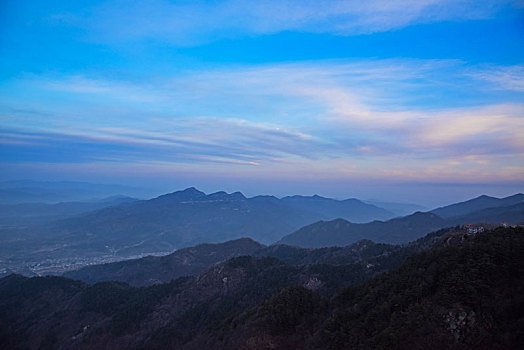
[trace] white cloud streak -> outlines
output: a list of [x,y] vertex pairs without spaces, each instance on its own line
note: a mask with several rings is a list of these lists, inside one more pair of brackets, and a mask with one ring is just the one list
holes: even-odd
[[103,42],[119,42],[154,39],[180,45],[192,45],[224,38],[258,34],[269,34],[285,31],[293,31],[347,35],[364,34],[399,29],[413,24],[488,18],[496,13],[500,8],[517,2],[508,0],[374,0],[328,0],[324,1],[284,0],[262,0],[258,1],[234,0],[213,2],[197,1],[188,2],[182,1],[149,0],[145,1],[110,1],[94,8],[83,17],[65,13],[54,14],[51,19],[60,24],[79,26],[87,30],[92,40]]
[[470,75],[476,79],[483,80],[492,84],[491,86],[493,89],[504,90],[506,91],[511,90],[520,92],[524,92],[524,66],[518,65],[514,66],[503,67],[495,66],[482,67],[482,69],[472,70]]
[[[483,169],[495,166],[507,179],[523,173],[524,155],[524,109],[521,92],[512,85],[489,79],[495,71],[520,71],[521,67],[491,67],[484,72],[480,66],[463,73],[465,64],[459,61],[411,60],[386,60],[372,62],[342,62],[338,61],[220,69],[164,78],[154,85],[120,81],[95,80],[80,76],[61,78],[37,78],[20,82],[29,90],[63,95],[68,104],[65,108],[78,114],[78,120],[63,118],[62,106],[54,103],[34,116],[18,112],[26,119],[46,115],[49,129],[73,138],[77,136],[101,145],[123,145],[134,150],[123,152],[112,146],[104,157],[122,157],[139,161],[148,153],[160,161],[178,164],[225,164],[261,168],[265,171],[302,172],[309,168],[327,176],[331,170],[349,176],[366,176],[372,173],[410,178],[449,176],[453,173],[489,177],[495,173]],[[511,90],[516,96],[493,99],[485,92],[495,88]],[[100,109],[93,116],[93,109],[84,110],[84,105],[75,101],[87,100],[89,105],[99,105]],[[469,105],[460,105],[463,91],[475,97]],[[26,129],[28,124],[16,125],[16,116],[9,119],[11,128]],[[433,93],[422,104],[411,96],[424,96],[429,90]],[[119,109],[125,111],[116,115],[110,112]],[[24,107],[31,107],[31,100],[24,102]],[[87,114],[89,122],[79,123]],[[20,106],[13,106],[10,111],[20,110]],[[19,142],[20,138],[12,137],[12,142]]]

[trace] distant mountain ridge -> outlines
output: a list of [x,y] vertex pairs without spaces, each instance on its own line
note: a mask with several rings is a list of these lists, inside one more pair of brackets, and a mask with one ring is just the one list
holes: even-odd
[[463,224],[467,222],[472,223],[497,223],[499,224],[505,222],[512,224],[523,223],[524,221],[524,203],[519,203],[513,205],[488,208],[466,214],[466,215],[456,217],[452,217],[447,220],[452,223],[459,224]]
[[483,195],[467,201],[457,203],[431,210],[431,212],[436,214],[444,218],[448,218],[465,215],[477,211],[490,208],[510,206],[515,204],[524,203],[524,194],[520,193],[503,198],[499,198]]
[[364,200],[365,203],[371,204],[385,209],[394,213],[399,216],[404,216],[412,214],[418,211],[426,211],[429,209],[418,204],[408,203],[386,202],[382,201],[372,200]]
[[322,214],[326,219],[333,218],[348,218],[348,213],[355,213],[351,219],[354,222],[366,222],[378,219],[377,216],[390,218],[396,215],[392,212],[372,204],[368,204],[364,202],[354,198],[342,200],[338,200],[322,197],[317,195],[311,196],[297,196],[288,196],[281,199],[282,202],[292,207]]
[[[344,246],[361,239],[368,239],[377,242],[396,244],[402,244],[435,230],[446,227],[468,223],[484,223],[499,224],[503,222],[516,223],[524,222],[524,195],[519,194],[500,199],[486,196],[482,196],[469,201],[455,204],[428,212],[418,212],[404,217],[396,218],[386,221],[376,221],[362,224],[352,223],[342,219],[338,219],[326,222],[322,221],[306,226],[282,238],[279,243],[311,248],[334,246]],[[441,217],[436,213],[444,213],[447,217]],[[490,204],[494,207],[485,207]]]
[[4,241],[0,251],[0,257],[9,262],[8,268],[26,260],[36,264],[43,260],[82,257],[94,258],[110,256],[112,260],[125,258],[145,253],[163,253],[202,243],[217,243],[244,237],[248,237],[264,244],[270,244],[301,227],[319,220],[326,220],[343,217],[356,222],[364,222],[376,219],[386,219],[396,216],[387,210],[353,199],[340,201],[316,196],[295,196],[280,199],[272,196],[258,196],[247,199],[241,192],[227,193],[222,191],[208,194],[191,187],[184,190],[166,194],[149,200],[138,200],[36,226],[0,229],[0,236]]
[[431,213],[426,213],[418,212],[405,217],[392,219],[388,221],[374,221],[369,223],[359,224],[349,222],[343,219],[338,219],[330,221],[321,221],[304,227],[289,235],[282,238],[278,243],[282,244],[295,245],[307,248],[315,248],[333,246],[345,246],[362,239],[368,239],[377,242],[395,244],[401,244],[418,238],[427,233],[441,228],[446,227],[446,221],[435,214]]
[[[38,226],[13,228],[0,226],[0,238],[4,242],[0,249],[0,257],[5,263],[0,269],[21,272],[26,274],[43,261],[51,261],[45,266],[40,266],[37,270],[46,273],[61,272],[80,266],[97,262],[121,260],[146,254],[163,255],[178,249],[204,243],[217,243],[248,237],[263,244],[280,243],[305,247],[344,246],[363,239],[369,239],[383,243],[402,244],[434,230],[468,222],[520,222],[523,215],[521,204],[482,209],[465,215],[442,218],[433,212],[418,212],[408,216],[391,219],[396,214],[355,199],[337,200],[316,196],[291,196],[280,199],[273,196],[259,196],[248,198],[239,192],[227,193],[222,191],[208,194],[191,187],[184,190],[166,194],[149,200],[140,200],[129,202]],[[478,199],[434,210],[456,212],[459,208],[472,208],[471,203],[485,202],[485,196]],[[522,194],[494,200],[497,205],[518,202]]]

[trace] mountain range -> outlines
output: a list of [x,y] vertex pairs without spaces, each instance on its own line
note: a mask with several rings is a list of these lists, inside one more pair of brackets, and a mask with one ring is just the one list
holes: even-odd
[[[337,200],[314,196],[309,197],[301,196],[286,197],[281,199],[271,196],[259,196],[247,199],[241,192],[230,193],[220,192],[206,194],[193,187],[147,200],[136,200],[62,219],[31,226],[26,224],[15,227],[0,228],[0,236],[4,243],[0,250],[0,259],[17,265],[23,260],[35,264],[47,259],[70,259],[74,257],[93,258],[107,256],[112,259],[127,258],[145,253],[167,252],[201,243],[221,242],[242,237],[249,237],[265,244],[272,243],[301,227],[319,220],[332,219],[341,216],[357,222],[363,222],[375,219],[385,219],[395,216],[389,211],[354,199]],[[55,204],[53,210],[61,204]]]
[[181,277],[170,282],[137,288],[121,282],[102,282],[91,285],[61,277],[40,277],[30,278],[14,275],[0,279],[0,348],[53,349],[203,349],[334,349],[338,348],[437,349],[517,349],[524,345],[522,295],[524,288],[523,271],[524,233],[523,228],[500,228],[474,235],[461,231],[441,230],[405,246],[378,245],[368,241],[344,248],[307,249],[279,246],[262,248],[295,262],[289,263],[275,257],[238,256],[214,265],[196,276]]
[[[369,239],[382,243],[402,244],[437,229],[472,222],[484,222],[498,224],[504,221],[515,223],[524,221],[522,194],[500,199],[485,196],[428,212],[419,212],[406,216],[394,218],[394,213],[356,199],[337,200],[315,196],[292,196],[279,199],[272,196],[259,196],[247,198],[240,192],[231,193],[221,192],[206,194],[192,187],[147,200],[135,200],[125,197],[113,199],[122,203],[103,202],[87,204],[105,206],[101,209],[85,212],[86,204],[69,203],[36,205],[31,204],[8,207],[32,210],[31,206],[41,207],[40,212],[63,213],[61,220],[42,220],[51,216],[37,215],[38,211],[29,211],[23,224],[9,225],[4,221],[0,227],[0,238],[4,242],[0,248],[0,275],[15,271],[30,275],[34,273],[58,273],[90,264],[116,261],[150,254],[165,255],[175,250],[203,243],[217,243],[244,237],[248,237],[264,244],[271,244],[276,242],[305,247],[344,246],[363,239]],[[75,210],[81,214],[74,215]]]
[[449,218],[462,216],[474,212],[490,208],[511,206],[524,203],[524,194],[520,193],[503,198],[497,198],[483,195],[470,200],[438,208],[430,211],[436,214],[443,218]]
[[[507,221],[515,223],[524,221],[524,202],[513,205],[483,209],[460,216],[454,216],[444,219],[432,212],[420,212],[410,215],[385,221],[375,221],[363,224],[355,224],[342,219],[337,219],[330,221],[321,221],[306,226],[283,238],[271,246],[266,246],[248,238],[244,238],[219,244],[204,244],[189,248],[180,249],[169,255],[161,257],[151,257],[85,267],[75,271],[66,272],[63,276],[88,282],[113,281],[121,281],[136,286],[167,282],[176,277],[197,274],[229,257],[244,255],[251,255],[259,257],[274,257],[291,264],[317,264],[321,263],[338,264],[355,263],[370,258],[370,252],[377,255],[398,254],[398,245],[413,241],[420,245],[418,239],[429,232],[436,231],[440,233],[455,229],[460,231],[462,225],[469,222],[499,223]],[[465,206],[475,209],[473,205],[476,201],[466,201]],[[484,197],[478,197],[479,208],[483,207]],[[495,204],[505,205],[509,201],[499,200]],[[461,202],[452,206],[461,210]],[[409,254],[413,253],[414,249],[408,249]],[[408,247],[414,247],[412,242]],[[512,200],[518,196],[511,196]]]
[[[470,223],[476,223],[499,224],[505,222],[516,224],[524,222],[524,194],[519,194],[501,199],[483,196],[467,201],[440,208],[429,212],[419,212],[406,216],[385,221],[376,221],[360,224],[349,222],[343,219],[338,219],[330,221],[321,221],[304,227],[291,234],[284,236],[278,243],[308,247],[343,246],[362,239],[368,239],[378,242],[400,244],[413,240],[427,233],[441,228]],[[443,218],[437,214],[445,215]]]

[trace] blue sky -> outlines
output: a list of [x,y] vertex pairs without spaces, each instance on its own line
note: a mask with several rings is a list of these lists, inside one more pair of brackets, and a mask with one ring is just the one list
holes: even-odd
[[280,195],[296,193],[409,201],[433,205],[481,194],[507,195],[524,189],[524,1],[417,0],[321,1],[4,1],[0,3],[0,158],[3,180],[26,178],[49,180],[75,180],[134,184],[166,191],[194,185],[206,190],[241,190],[250,195],[265,193]]

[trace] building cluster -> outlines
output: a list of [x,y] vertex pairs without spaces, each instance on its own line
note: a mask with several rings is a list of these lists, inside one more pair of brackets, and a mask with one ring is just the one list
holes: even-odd
[[468,223],[463,225],[462,228],[465,231],[470,234],[474,234],[481,233],[487,230],[491,230],[496,228],[497,227],[503,227],[507,228],[510,227],[514,228],[519,227],[524,227],[524,224],[511,224],[507,222],[503,222],[499,224],[488,224],[484,223],[482,224],[478,224]]
[[469,233],[471,234],[475,234],[484,232],[485,228],[481,225],[477,225],[470,223],[468,223],[464,225],[465,230]]

